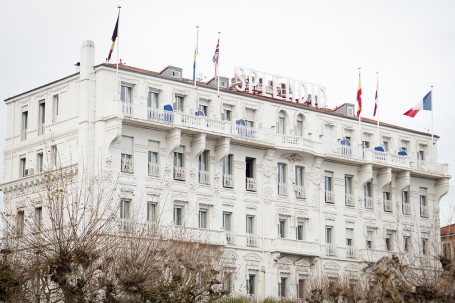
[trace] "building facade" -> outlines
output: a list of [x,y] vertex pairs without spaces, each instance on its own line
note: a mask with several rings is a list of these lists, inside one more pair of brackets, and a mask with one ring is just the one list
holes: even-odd
[[451,224],[443,227],[441,227],[440,232],[441,239],[442,255],[448,259],[454,262],[455,258],[453,251],[455,246],[455,224]]
[[360,124],[354,114],[354,106],[346,103],[335,109],[324,108],[325,89],[239,68],[232,79],[220,77],[218,90],[216,81],[194,85],[192,81],[182,78],[182,69],[170,66],[158,73],[120,64],[117,76],[116,66],[107,64],[94,65],[94,42],[84,41],[81,48],[80,70],[75,74],[5,100],[7,111],[7,130],[4,154],[5,171],[1,189],[4,193],[5,209],[20,217],[30,210],[18,198],[21,188],[30,186],[43,170],[56,164],[106,172],[117,180],[122,192],[118,220],[137,220],[165,226],[171,225],[185,227],[206,241],[225,246],[225,257],[232,260],[234,275],[226,284],[233,293],[248,294],[262,298],[271,296],[302,297],[313,277],[323,277],[332,282],[345,276],[354,281],[360,277],[365,261],[375,261],[385,255],[397,253],[418,266],[430,267],[439,247],[439,201],[448,191],[448,167],[437,162],[437,136],[433,141],[429,134],[382,123],[378,129],[375,122],[365,119]]

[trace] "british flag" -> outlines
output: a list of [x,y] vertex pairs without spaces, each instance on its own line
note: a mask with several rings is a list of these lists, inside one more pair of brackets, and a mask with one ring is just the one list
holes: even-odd
[[219,37],[218,39],[214,55],[212,60],[215,66],[215,77],[217,77],[217,72],[219,57]]

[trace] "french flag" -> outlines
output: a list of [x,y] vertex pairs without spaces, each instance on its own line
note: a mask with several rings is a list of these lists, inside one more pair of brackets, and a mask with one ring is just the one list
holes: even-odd
[[423,99],[423,100],[420,101],[414,106],[409,110],[404,113],[404,115],[411,117],[415,117],[417,113],[421,110],[426,110],[431,111],[432,109],[432,93],[431,91],[425,95]]

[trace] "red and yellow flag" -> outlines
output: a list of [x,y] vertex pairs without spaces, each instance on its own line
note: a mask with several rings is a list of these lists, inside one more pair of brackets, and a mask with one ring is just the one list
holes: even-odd
[[362,102],[361,98],[362,94],[361,81],[361,75],[359,70],[359,80],[358,84],[357,99],[358,106],[357,111],[357,115],[359,118],[362,108]]

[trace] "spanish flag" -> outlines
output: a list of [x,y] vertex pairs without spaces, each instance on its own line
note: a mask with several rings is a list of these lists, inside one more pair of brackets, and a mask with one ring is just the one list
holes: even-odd
[[360,117],[360,115],[362,108],[362,102],[361,98],[362,94],[361,82],[361,78],[360,69],[359,71],[359,80],[358,84],[357,99],[358,105],[357,112],[357,116]]
[[112,42],[110,50],[107,59],[107,61],[108,63],[111,58],[112,53],[115,46],[115,42],[118,36],[118,32],[119,18],[119,14],[118,16],[114,30],[111,38]]

